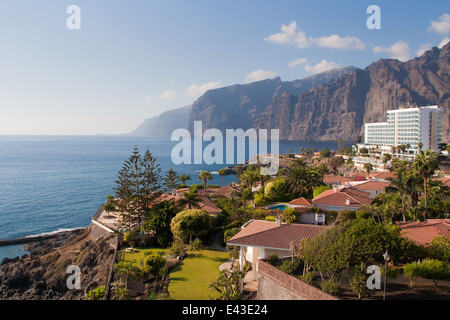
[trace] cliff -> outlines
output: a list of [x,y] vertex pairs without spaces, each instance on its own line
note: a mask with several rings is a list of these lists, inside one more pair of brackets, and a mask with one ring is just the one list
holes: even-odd
[[208,91],[193,104],[189,122],[189,129],[192,133],[193,122],[199,120],[203,121],[203,129],[216,128],[221,130],[241,128],[245,130],[251,128],[280,129],[280,140],[291,140],[335,141],[339,139],[353,141],[363,133],[364,122],[386,121],[386,111],[409,105],[419,106],[436,105],[441,106],[442,141],[448,143],[450,136],[450,71],[450,43],[441,49],[435,48],[425,52],[422,56],[406,62],[390,59],[383,59],[373,63],[364,69],[348,68],[333,71],[308,78],[291,82],[283,82],[278,78],[261,81],[245,85],[237,85]]
[[137,128],[132,132],[128,135],[139,136],[170,137],[173,131],[178,128],[187,129],[188,127],[189,118],[192,108],[192,104],[178,109],[170,110],[159,115],[151,118],[145,119],[143,123]]

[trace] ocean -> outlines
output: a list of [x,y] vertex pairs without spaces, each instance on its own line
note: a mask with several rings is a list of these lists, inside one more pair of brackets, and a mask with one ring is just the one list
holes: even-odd
[[[213,172],[213,180],[207,183],[221,185],[221,179],[216,171],[230,164],[174,165],[171,158],[172,148],[179,142],[173,142],[168,138],[120,136],[0,136],[0,240],[9,239],[86,227],[90,224],[91,218],[101,204],[105,201],[107,196],[113,194],[117,173],[121,169],[123,162],[129,158],[135,145],[143,153],[148,148],[160,165],[163,173],[172,167],[179,174],[188,174],[193,178],[188,184],[201,183],[197,178],[201,169]],[[279,153],[286,153],[291,149],[298,152],[300,147],[316,148],[320,150],[326,147],[336,149],[337,143],[297,142],[280,142]],[[0,247],[0,262],[5,256],[12,257],[23,254],[21,246]],[[235,175],[224,176],[224,185],[235,181]],[[203,142],[204,148],[209,142]]]

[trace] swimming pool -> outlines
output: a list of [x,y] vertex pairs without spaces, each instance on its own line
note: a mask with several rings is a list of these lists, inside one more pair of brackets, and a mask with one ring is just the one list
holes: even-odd
[[268,209],[273,209],[275,210],[280,209],[284,211],[287,207],[287,204],[278,204],[274,205],[268,206]]

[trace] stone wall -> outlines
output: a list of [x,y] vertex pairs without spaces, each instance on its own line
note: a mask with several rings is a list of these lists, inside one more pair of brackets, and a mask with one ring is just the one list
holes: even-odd
[[90,228],[91,226],[91,233],[90,235],[92,240],[108,239],[107,242],[114,248],[116,248],[119,240],[117,235],[114,235],[114,234],[113,230],[112,230],[93,219],[92,218]]
[[296,277],[287,274],[263,260],[258,260],[258,273],[257,277],[258,283],[258,300],[340,300],[314,287],[307,284]]

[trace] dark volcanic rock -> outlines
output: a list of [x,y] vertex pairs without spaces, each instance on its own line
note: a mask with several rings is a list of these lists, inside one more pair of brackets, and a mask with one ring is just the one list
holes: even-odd
[[[27,247],[31,252],[30,256],[26,256],[22,259],[9,259],[0,265],[0,299],[40,300],[57,299],[84,299],[87,287],[92,288],[93,284],[105,284],[112,262],[114,251],[106,241],[99,240],[95,241],[90,240],[90,228],[57,234],[54,238],[31,244]],[[81,290],[70,290],[67,286],[67,267],[73,264],[77,265],[81,271]]]

